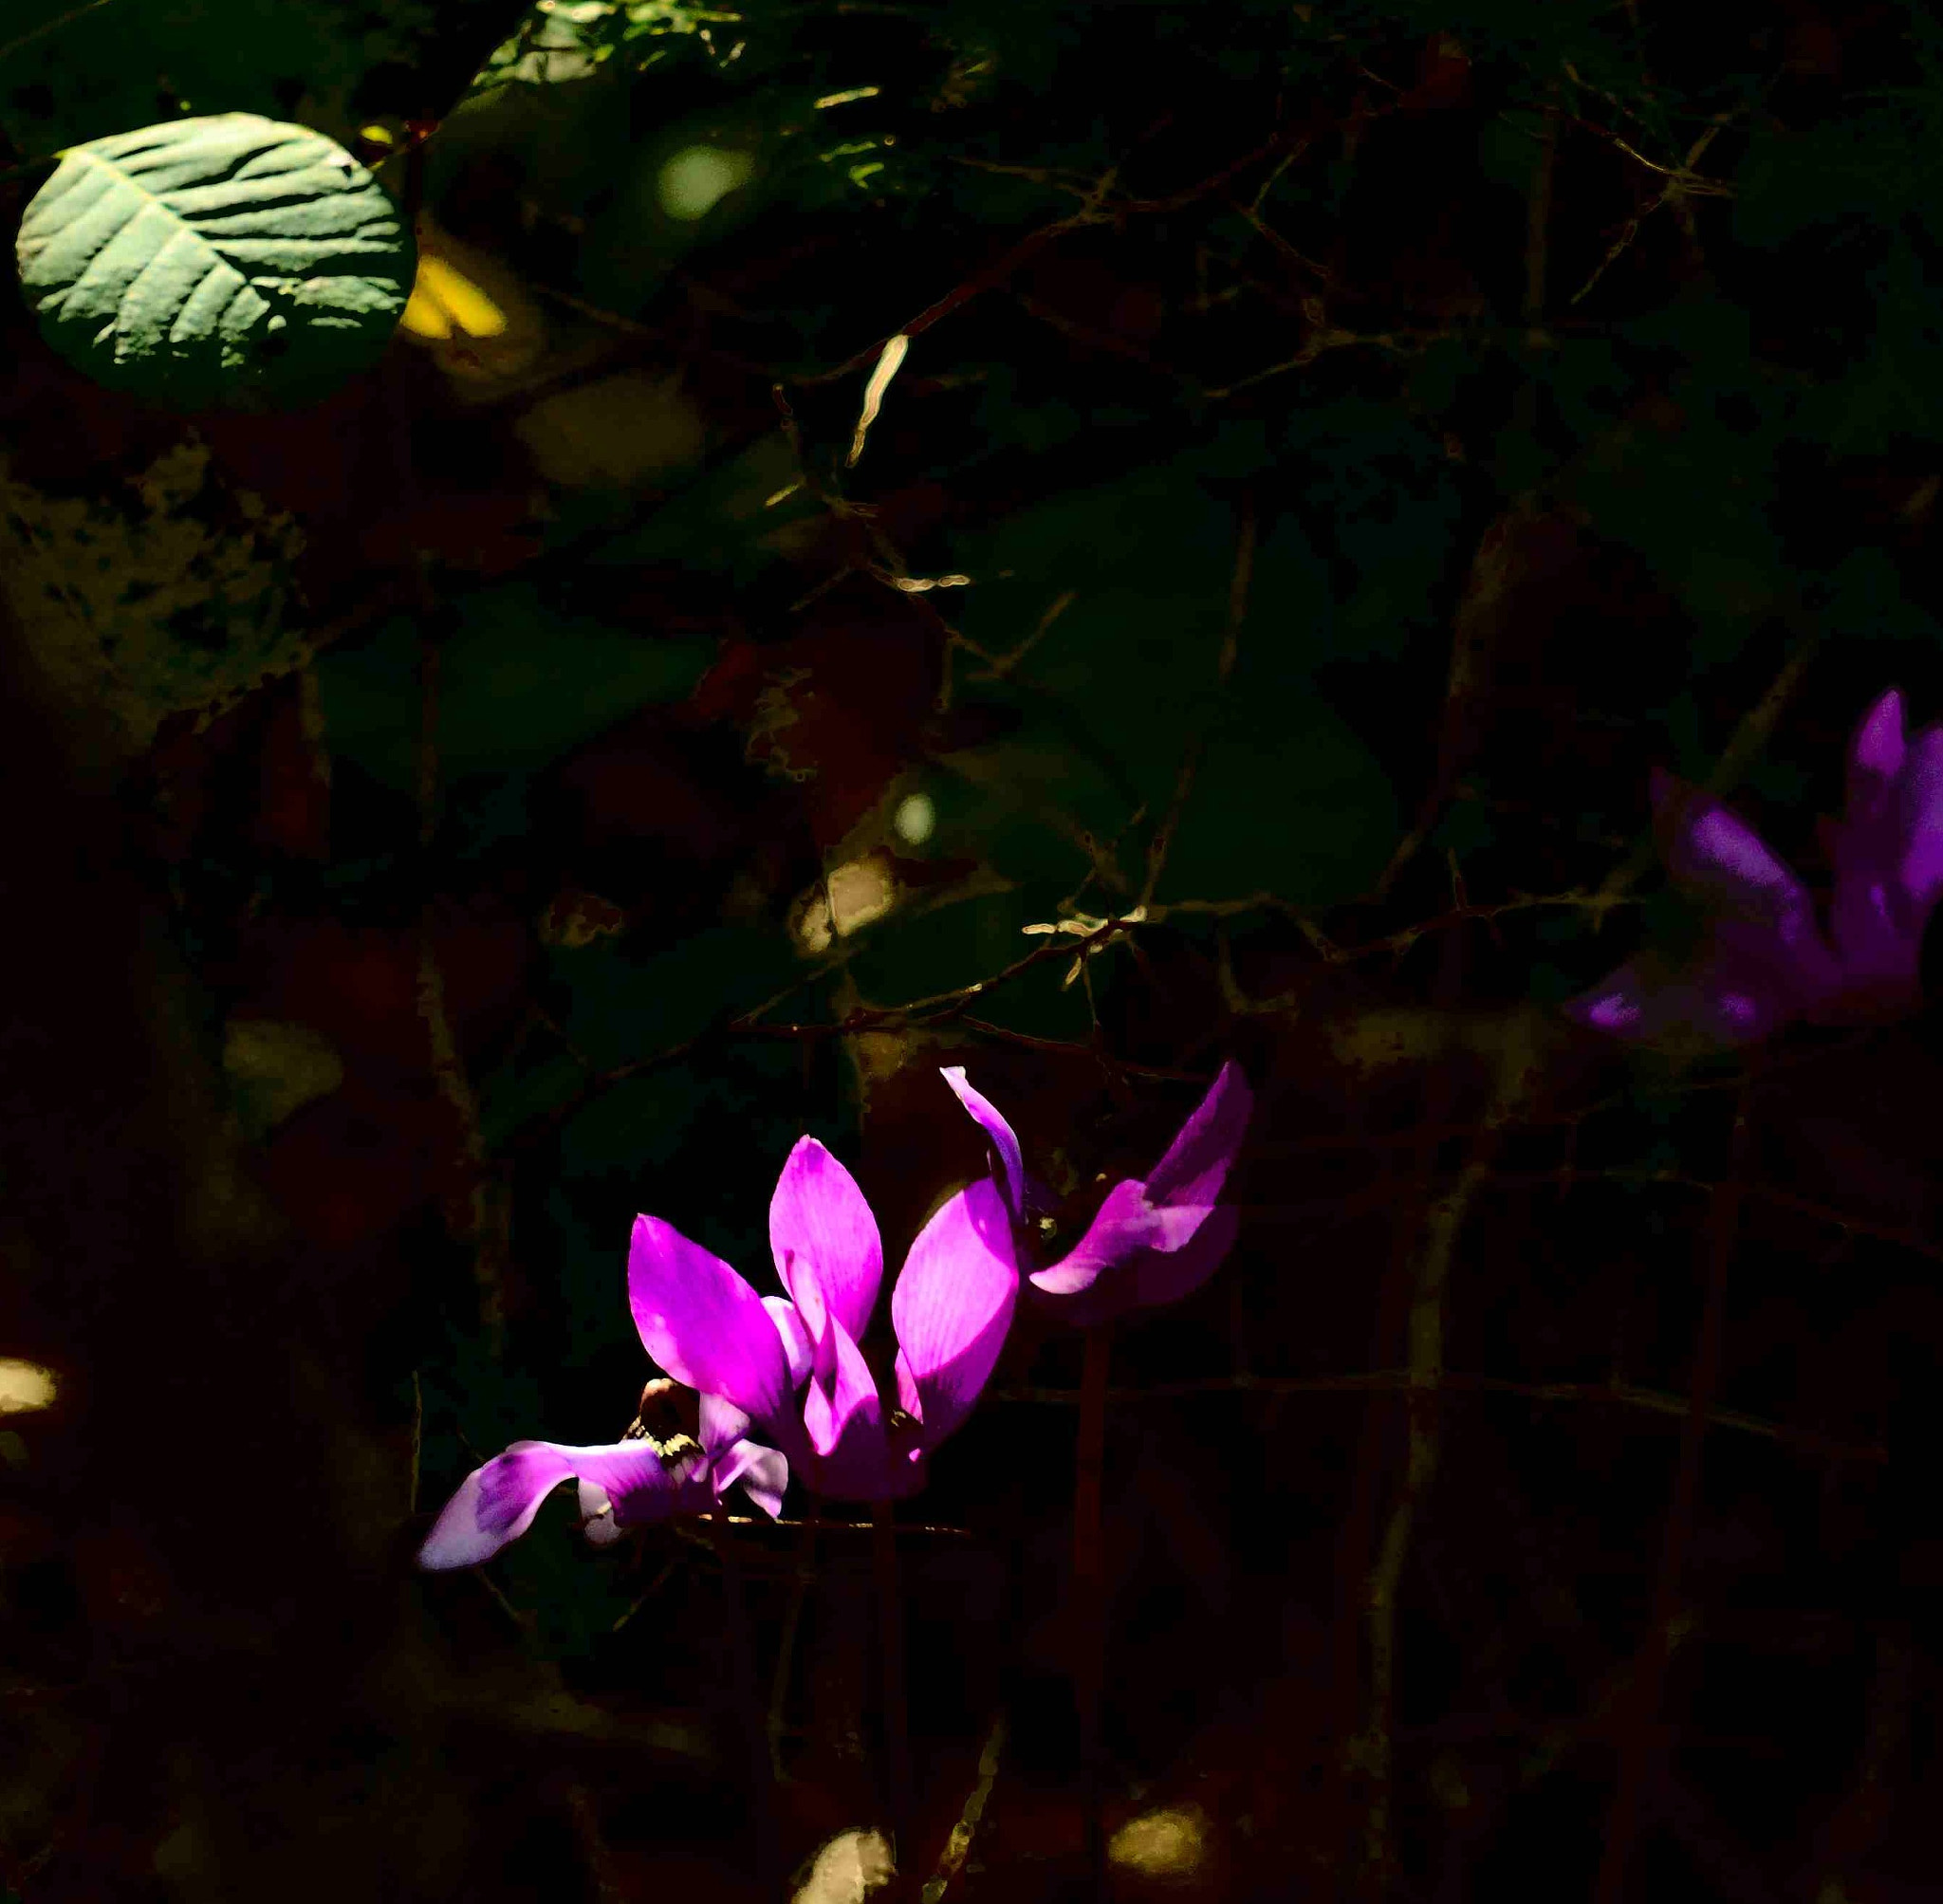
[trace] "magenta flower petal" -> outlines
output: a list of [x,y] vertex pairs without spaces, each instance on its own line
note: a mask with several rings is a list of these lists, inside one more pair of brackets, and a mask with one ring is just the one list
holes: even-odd
[[1636,965],[1628,962],[1592,989],[1565,1002],[1562,1007],[1564,1015],[1591,1029],[1628,1039],[1650,1039],[1662,1027],[1657,1013],[1648,1010],[1651,994]]
[[630,1307],[648,1355],[675,1380],[703,1393],[720,1396],[766,1426],[787,1418],[792,1387],[787,1358],[777,1327],[757,1294],[731,1266],[657,1218],[640,1214],[634,1225],[628,1266]]
[[1123,1180],[1111,1189],[1079,1243],[1064,1258],[1028,1279],[1041,1296],[1056,1299],[1068,1321],[1090,1322],[1130,1308],[1173,1300],[1204,1281],[1231,1247],[1236,1226],[1228,1212],[1208,1240],[1202,1238],[1252,1114],[1252,1094],[1238,1065],[1229,1061],[1146,1181]]
[[1897,804],[1902,849],[1897,872],[1908,897],[1911,920],[1919,938],[1922,920],[1943,893],[1943,729],[1932,728],[1921,732],[1909,748],[1897,783]]
[[1754,829],[1714,799],[1697,790],[1684,794],[1670,793],[1661,808],[1663,817],[1671,809],[1671,835],[1666,857],[1670,872],[1677,881],[1728,915],[1770,926],[1786,939],[1802,930],[1814,931],[1812,899],[1802,880],[1767,845]]
[[1804,999],[1770,963],[1736,954],[1731,947],[1715,946],[1691,972],[1656,985],[1647,983],[1636,965],[1623,966],[1600,985],[1564,1005],[1564,1014],[1593,1029],[1635,1043],[1653,1042],[1686,1027],[1709,1044],[1730,1046],[1752,1043],[1768,1036],[1789,1017],[1804,1009]]
[[805,1396],[804,1419],[812,1451],[823,1462],[841,1453],[852,1459],[862,1445],[883,1442],[882,1409],[875,1379],[858,1345],[839,1324],[833,1324],[818,1346],[818,1369]]
[[745,1437],[732,1441],[715,1461],[711,1487],[717,1499],[732,1486],[740,1484],[749,1498],[773,1520],[779,1516],[789,1475],[787,1460],[780,1451],[764,1447]]
[[1253,1108],[1253,1095],[1239,1065],[1231,1060],[1224,1063],[1212,1085],[1145,1181],[1145,1198],[1154,1205],[1211,1206],[1218,1195],[1245,1135]]
[[1205,1212],[1205,1218],[1176,1248],[1149,1250],[1133,1260],[1135,1306],[1162,1306],[1183,1299],[1201,1286],[1227,1257],[1239,1232],[1239,1212],[1231,1205],[1217,1205]]
[[761,1301],[771,1321],[784,1346],[791,1390],[800,1389],[810,1374],[813,1362],[813,1349],[802,1318],[788,1299],[778,1297],[763,1297]]
[[899,1345],[896,1366],[899,1406],[919,1424],[918,1451],[930,1452],[968,1416],[997,1361],[1015,1305],[1019,1276],[1010,1215],[997,1185],[977,1181],[947,1200],[914,1241],[892,1295],[892,1321]]
[[1176,1251],[1192,1239],[1211,1212],[1212,1205],[1157,1207],[1149,1200],[1147,1187],[1136,1180],[1122,1180],[1109,1192],[1078,1245],[1058,1263],[1032,1274],[1028,1281],[1045,1295],[1073,1296],[1090,1288],[1101,1275],[1149,1251]]
[[440,1514],[419,1550],[418,1564],[436,1571],[482,1562],[529,1528],[544,1500],[564,1480],[578,1479],[590,1538],[613,1538],[613,1526],[643,1524],[680,1511],[702,1511],[712,1501],[704,1464],[698,1460],[671,1471],[649,1442],[635,1440],[585,1447],[522,1440],[468,1475]]
[[1014,1219],[1023,1215],[1026,1206],[1026,1183],[1021,1145],[1011,1126],[991,1102],[967,1081],[964,1066],[941,1067],[941,1076],[990,1137],[1000,1160],[1007,1201]]
[[788,1461],[781,1451],[760,1445],[749,1438],[750,1417],[718,1396],[704,1395],[699,1397],[699,1440],[712,1464],[711,1487],[717,1499],[737,1483],[772,1519],[778,1517],[788,1478]]
[[562,1450],[573,1458],[585,1536],[596,1544],[611,1544],[627,1527],[645,1525],[675,1515],[707,1513],[726,1486],[708,1455],[692,1452],[671,1465],[645,1440],[633,1439],[606,1446]]
[[[1807,888],[1749,824],[1704,792],[1682,788],[1662,774],[1655,773],[1654,794],[1670,874],[1709,910],[1708,940],[1693,967],[1677,976],[1655,983],[1641,965],[1629,963],[1564,1007],[1566,1015],[1590,1027],[1635,1042],[1654,1041],[1684,1026],[1711,1044],[1742,1044],[1764,1038],[1791,1017],[1819,1012],[1843,989],[1843,962],[1822,933]],[[1886,745],[1879,733],[1872,738],[1870,759],[1883,758]]]
[[527,1530],[546,1496],[574,1471],[566,1451],[549,1444],[527,1440],[468,1474],[433,1525],[418,1552],[418,1565],[432,1570],[455,1568],[480,1563]]
[[877,1298],[882,1270],[881,1244],[876,1221],[860,1190],[847,1170],[818,1140],[805,1136],[793,1148],[777,1181],[770,1207],[769,1234],[777,1271],[813,1342],[823,1335],[825,1316],[834,1318],[852,1338],[862,1337]]
[[[1204,1211],[1167,1212],[1175,1217],[1196,1217],[1176,1248],[1141,1248],[1116,1258],[1111,1275],[1082,1276],[1074,1257],[1031,1280],[1043,1293],[1057,1297],[1058,1316],[1071,1326],[1089,1327],[1114,1319],[1135,1308],[1163,1306],[1183,1299],[1200,1287],[1225,1260],[1239,1231],[1239,1214],[1231,1206],[1217,1205]],[[1064,1287],[1060,1286],[1061,1271],[1066,1272]]]
[[1842,968],[1842,993],[1823,1016],[1850,1019],[1913,1010],[1920,1001],[1919,952],[1928,916],[1943,891],[1943,731],[1931,728],[1911,742],[1904,739],[1900,696],[1891,692],[1866,716],[1852,742],[1847,805],[1841,823],[1823,835],[1835,872],[1829,926]]
[[1858,727],[1851,742],[1847,798],[1850,814],[1858,819],[1880,804],[1902,769],[1906,747],[1903,701],[1898,691],[1890,690],[1871,708]]

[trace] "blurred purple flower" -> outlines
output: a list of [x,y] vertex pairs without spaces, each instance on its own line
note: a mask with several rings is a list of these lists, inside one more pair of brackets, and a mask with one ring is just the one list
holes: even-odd
[[783,1454],[745,1439],[749,1418],[716,1395],[704,1395],[699,1405],[699,1440],[680,1435],[660,1444],[644,1437],[606,1445],[574,1446],[529,1440],[518,1442],[468,1475],[441,1513],[419,1550],[419,1565],[433,1570],[480,1563],[527,1530],[545,1499],[563,1480],[577,1479],[585,1534],[598,1544],[612,1542],[622,1529],[683,1513],[708,1513],[731,1486],[740,1483],[752,1500],[773,1518],[778,1514],[788,1473]]
[[[1253,1096],[1238,1065],[1229,1061],[1157,1164],[1144,1179],[1123,1179],[1112,1188],[1071,1253],[1027,1278],[1041,1304],[1069,1322],[1088,1327],[1137,1307],[1171,1304],[1201,1285],[1228,1254],[1239,1227],[1235,1211],[1217,1201],[1252,1114]],[[994,1180],[1002,1192],[1007,1212],[1022,1238],[1029,1235],[1033,1188],[1027,1184],[1019,1139],[1003,1115],[967,1081],[963,1067],[947,1067],[940,1074],[990,1139],[998,1159]]]
[[1646,960],[1629,962],[1564,1008],[1579,1023],[1633,1041],[1649,1041],[1684,1026],[1718,1045],[1752,1044],[1797,1018],[1822,1024],[1862,1024],[1909,1014],[1921,1005],[1919,960],[1924,928],[1943,890],[1943,726],[1905,738],[1902,696],[1891,690],[1864,716],[1850,744],[1844,819],[1822,823],[1821,838],[1835,875],[1825,934],[1806,887],[1749,825],[1712,798],[1656,772],[1651,792],[1670,874],[1707,911],[1708,934],[1701,954],[1686,971],[1660,977]]
[[805,1486],[827,1499],[884,1500],[913,1493],[923,1484],[925,1457],[967,1417],[995,1365],[1013,1311],[1019,1276],[1006,1207],[991,1183],[976,1183],[947,1200],[915,1239],[891,1296],[891,1317],[897,1342],[895,1406],[887,1409],[859,1345],[878,1297],[883,1259],[877,1223],[853,1177],[821,1143],[805,1137],[789,1154],[771,1201],[769,1229],[776,1270],[789,1298],[761,1298],[734,1269],[656,1217],[638,1216],[629,1255],[630,1302],[648,1353],[676,1382],[727,1398],[781,1448]]

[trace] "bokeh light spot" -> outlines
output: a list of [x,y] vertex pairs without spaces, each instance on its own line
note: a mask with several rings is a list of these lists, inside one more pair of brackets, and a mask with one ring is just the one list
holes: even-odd
[[754,158],[746,152],[711,146],[694,146],[678,151],[664,165],[657,179],[657,197],[667,215],[688,223],[702,218],[724,197],[748,182],[754,173]]
[[58,1381],[52,1370],[34,1362],[11,1358],[0,1358],[0,1415],[36,1412],[51,1406],[58,1390]]
[[919,792],[907,795],[897,807],[893,822],[894,829],[900,840],[914,845],[922,843],[932,835],[935,825],[935,810],[934,803],[928,795]]

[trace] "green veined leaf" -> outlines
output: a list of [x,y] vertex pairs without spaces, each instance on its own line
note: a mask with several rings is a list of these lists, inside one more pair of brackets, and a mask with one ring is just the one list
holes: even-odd
[[414,246],[393,201],[351,155],[321,134],[250,114],[233,113],[158,124],[72,147],[26,211],[15,246],[22,282],[51,344],[100,383],[176,407],[254,406],[312,401],[376,360],[392,335],[414,282]]

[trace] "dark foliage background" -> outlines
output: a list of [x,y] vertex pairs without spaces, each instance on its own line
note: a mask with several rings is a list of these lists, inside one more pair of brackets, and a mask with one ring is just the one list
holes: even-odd
[[[0,1349],[55,1371],[58,1400],[3,1433],[0,1875],[20,1900],[757,1896],[717,1550],[680,1525],[597,1553],[562,1505],[484,1571],[428,1580],[410,1557],[449,1488],[509,1438],[613,1439],[646,1374],[621,1296],[626,1224],[648,1208],[754,1273],[774,1170],[805,1129],[854,1163],[894,1253],[981,1155],[934,1066],[959,1062],[1016,1119],[1076,1225],[1097,1176],[1138,1174],[1229,1052],[1259,1087],[1235,1257],[1200,1296],[1116,1338],[1102,1603],[1070,1592],[1076,1343],[1024,1329],[902,1538],[917,1825],[903,1874],[928,1898],[1080,1895],[1072,1635],[1109,1617],[1108,1825],[1173,1821],[1119,1838],[1118,1894],[1293,1898],[1675,1897],[1895,1904],[1936,1895],[1938,1510],[1919,1444],[1938,1372],[1935,1026],[1795,1034],[1747,1061],[1618,1054],[1553,1010],[1636,948],[1685,942],[1645,829],[1654,764],[1726,791],[1812,879],[1852,725],[1887,684],[1938,717],[1943,32],[1923,6],[922,4],[197,6],[32,4],[0,23],[0,120],[16,217],[59,146],[182,111],[262,110],[351,140],[419,219],[423,302],[379,370],[305,412],[184,418],[91,389],[9,306],[0,359],[4,1028],[0,1033]],[[740,1527],[787,1858],[883,1814],[867,1537]],[[856,454],[862,391],[891,335],[911,343]]]

